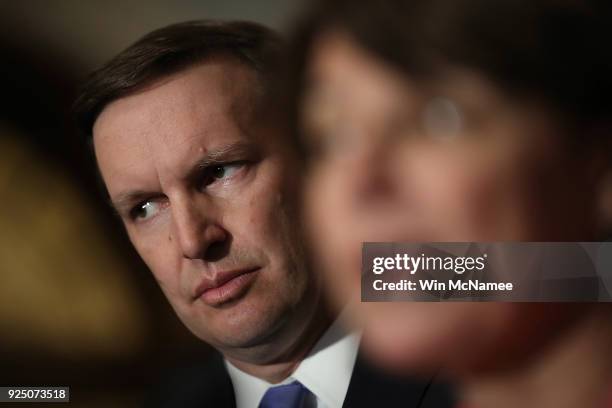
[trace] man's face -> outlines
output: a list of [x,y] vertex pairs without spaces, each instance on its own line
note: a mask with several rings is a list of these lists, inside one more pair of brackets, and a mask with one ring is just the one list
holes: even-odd
[[218,57],[163,79],[135,94],[115,101],[104,109],[94,126],[94,142],[98,165],[112,201],[123,221],[132,243],[151,270],[179,317],[194,334],[226,353],[235,354],[266,342],[288,328],[308,324],[305,319],[318,299],[307,294],[310,286],[294,227],[292,197],[288,187],[294,185],[287,157],[256,121],[254,108],[258,102],[259,85],[256,73],[233,59]]

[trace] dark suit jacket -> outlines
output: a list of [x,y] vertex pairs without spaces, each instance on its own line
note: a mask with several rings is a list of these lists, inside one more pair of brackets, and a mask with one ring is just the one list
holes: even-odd
[[[455,404],[451,388],[435,379],[428,381],[394,377],[380,372],[358,356],[353,372],[343,407],[348,408],[391,408],[395,407],[410,408],[453,408]],[[170,374],[166,380],[149,395],[145,403],[145,408],[235,408],[234,392],[231,381],[221,356],[215,353],[205,364],[182,369]]]

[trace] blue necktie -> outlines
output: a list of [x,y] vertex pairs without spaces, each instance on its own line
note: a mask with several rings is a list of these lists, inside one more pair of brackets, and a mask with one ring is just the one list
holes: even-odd
[[307,395],[311,392],[307,388],[297,381],[289,384],[272,387],[267,390],[262,399],[259,405],[259,408],[301,408]]

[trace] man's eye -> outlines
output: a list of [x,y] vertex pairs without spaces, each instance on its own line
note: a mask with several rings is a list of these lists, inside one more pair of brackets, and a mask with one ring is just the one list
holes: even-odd
[[130,211],[130,218],[134,220],[144,221],[149,219],[157,214],[161,209],[161,203],[153,201],[147,201],[139,204]]
[[209,176],[206,181],[206,185],[211,184],[218,180],[222,180],[230,178],[245,165],[240,162],[238,163],[233,163],[221,165],[214,166],[209,169]]

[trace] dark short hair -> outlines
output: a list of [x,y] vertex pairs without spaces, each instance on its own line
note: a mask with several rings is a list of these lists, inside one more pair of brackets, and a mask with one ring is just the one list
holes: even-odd
[[235,58],[257,72],[265,89],[275,68],[283,44],[277,33],[257,23],[238,21],[221,21],[203,20],[177,23],[152,31],[120,53],[99,69],[93,72],[85,83],[73,107],[78,128],[84,134],[91,136],[94,123],[99,115],[109,103],[138,91],[157,80],[180,71],[200,62],[213,55],[225,54]]
[[296,109],[305,86],[306,68],[317,35],[330,30],[345,32],[361,47],[408,76],[417,79],[428,79],[450,67],[459,67],[471,69],[488,78],[498,87],[509,94],[537,98],[544,101],[558,112],[560,117],[577,126],[591,125],[609,120],[612,110],[612,49],[606,40],[612,36],[612,8],[607,0],[385,0],[356,2],[351,0],[317,0],[312,2],[311,9],[298,24],[290,44],[292,66],[288,77],[291,121],[294,128],[298,121]]

